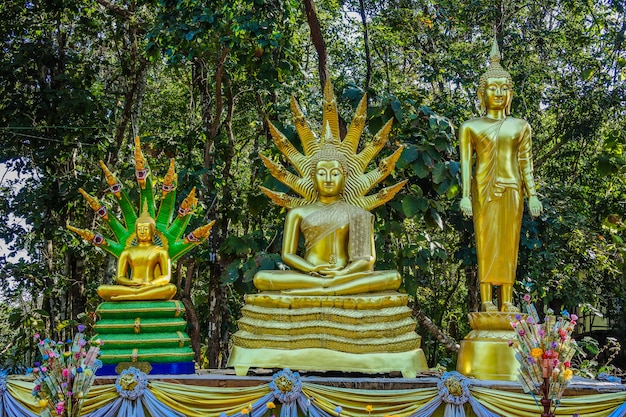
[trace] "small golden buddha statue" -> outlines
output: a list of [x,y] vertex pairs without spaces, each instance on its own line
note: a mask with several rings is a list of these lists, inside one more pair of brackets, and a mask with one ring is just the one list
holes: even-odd
[[151,176],[147,161],[142,152],[138,136],[135,140],[135,161],[137,182],[140,186],[139,195],[142,212],[138,218],[135,209],[122,185],[102,161],[100,163],[111,192],[120,206],[120,211],[124,218],[123,224],[113,213],[109,212],[100,200],[81,189],[78,189],[91,207],[108,224],[115,237],[109,238],[85,229],[81,229],[68,225],[68,229],[118,258],[117,285],[101,285],[97,290],[99,295],[107,301],[152,300],[171,300],[177,292],[176,286],[170,283],[171,275],[171,262],[175,261],[197,245],[206,240],[214,222],[202,226],[183,236],[197,202],[195,186],[182,202],[174,218],[176,198],[177,178],[174,160],[171,160],[161,188],[161,199],[157,210]]
[[[542,210],[542,203],[538,200],[533,177],[531,127],[527,121],[509,116],[513,93],[511,75],[500,66],[500,54],[497,43],[494,38],[490,67],[480,78],[478,97],[482,109],[487,112],[484,116],[463,122],[458,134],[460,151],[463,196],[459,206],[464,215],[473,217],[476,242],[482,311],[498,311],[492,299],[493,286],[500,286],[501,310],[508,312],[520,311],[513,305],[513,286],[515,282],[524,196],[528,196],[528,202],[531,215],[538,216]],[[472,160],[475,155],[475,166],[472,174]]]
[[97,292],[104,299],[108,301],[143,300],[168,300],[174,297],[177,290],[176,286],[170,283],[171,275],[171,262],[167,249],[161,246],[157,246],[154,242],[156,228],[154,219],[149,214],[145,206],[144,211],[136,221],[135,226],[136,245],[130,246],[123,250],[118,260],[118,272],[116,280],[119,285],[102,285],[98,287]]

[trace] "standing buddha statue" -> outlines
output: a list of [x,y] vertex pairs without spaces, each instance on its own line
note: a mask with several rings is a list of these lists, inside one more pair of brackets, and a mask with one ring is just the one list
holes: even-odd
[[[482,311],[498,311],[492,299],[493,286],[500,286],[501,311],[520,311],[513,305],[513,286],[515,282],[523,207],[523,196],[527,195],[531,215],[538,216],[542,210],[542,203],[538,200],[533,177],[531,127],[527,121],[509,116],[513,94],[511,76],[500,65],[500,55],[497,43],[494,39],[491,55],[491,66],[480,78],[478,97],[481,107],[486,115],[463,122],[458,134],[460,150],[463,197],[459,206],[464,215],[473,217],[476,241]],[[472,175],[472,160],[475,155],[475,167]]]
[[[535,217],[542,212],[542,204],[538,199],[533,177],[531,127],[527,121],[509,116],[513,95],[511,75],[500,66],[501,57],[495,38],[490,55],[490,67],[481,77],[477,93],[483,116],[466,121],[461,126],[458,133],[463,194],[460,204],[460,209],[464,215],[473,217],[477,253],[481,303],[481,311],[469,313],[469,319],[472,330],[461,342],[457,362],[457,370],[466,375],[481,379],[516,380],[518,372],[514,351],[508,345],[508,341],[516,337],[510,325],[519,309],[513,304],[513,286],[515,282],[523,208],[524,196],[528,196],[529,212]],[[494,287],[499,287],[500,312],[492,299]]]

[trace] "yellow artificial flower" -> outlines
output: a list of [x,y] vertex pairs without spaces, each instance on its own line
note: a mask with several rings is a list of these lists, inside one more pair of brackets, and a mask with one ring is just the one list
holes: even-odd
[[249,413],[248,408],[245,408],[241,410],[241,414],[246,415]]
[[365,408],[366,411],[371,414],[371,413],[373,410],[373,406],[371,405],[367,405]]
[[48,405],[48,401],[45,399],[40,399],[38,402],[38,404],[40,408],[44,408]]
[[563,372],[563,377],[565,381],[567,381],[571,379],[573,375],[573,371],[570,369],[565,369]]
[[541,358],[543,355],[544,351],[540,348],[533,348],[531,351],[531,356],[535,358]]
[[269,409],[275,409],[276,407],[276,406],[273,402],[269,401],[271,402],[266,403],[266,407]]

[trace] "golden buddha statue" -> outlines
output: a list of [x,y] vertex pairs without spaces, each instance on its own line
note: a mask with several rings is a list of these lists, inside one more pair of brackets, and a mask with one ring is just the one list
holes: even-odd
[[[482,109],[486,112],[485,116],[468,120],[461,125],[458,135],[460,151],[463,196],[459,206],[464,215],[472,216],[475,230],[482,311],[498,311],[492,299],[493,286],[500,286],[501,311],[520,311],[513,304],[513,286],[515,282],[523,205],[523,196],[527,195],[531,215],[538,216],[542,210],[542,203],[538,200],[533,177],[531,128],[527,121],[509,116],[513,93],[511,76],[500,65],[500,54],[497,43],[494,39],[490,67],[480,78],[478,97]],[[475,155],[475,167],[472,175],[472,161]]]
[[116,280],[119,285],[102,285],[98,287],[97,292],[104,300],[111,301],[140,300],[170,300],[177,292],[176,286],[170,283],[171,275],[171,263],[167,248],[155,245],[154,241],[156,225],[154,220],[149,214],[145,206],[143,213],[136,221],[135,225],[136,245],[130,246],[121,252],[118,262],[118,272]]
[[[478,97],[484,116],[468,120],[461,125],[458,135],[460,150],[463,196],[460,203],[462,214],[473,217],[476,242],[481,300],[481,312],[469,312],[469,320],[472,331],[461,341],[457,361],[457,372],[480,379],[516,380],[518,373],[514,350],[508,346],[508,341],[515,338],[515,334],[510,325],[519,309],[513,304],[513,286],[515,282],[524,196],[528,196],[530,213],[535,217],[541,213],[543,204],[538,200],[533,177],[531,128],[527,121],[509,116],[513,93],[511,76],[500,65],[500,53],[495,38],[490,55],[490,67],[480,78]],[[492,300],[493,286],[499,286],[501,312]]]
[[[289,209],[285,222],[281,259],[290,270],[261,270],[254,276],[254,286],[262,292],[247,296],[238,332],[233,337],[234,346],[229,362],[240,376],[250,367],[273,367],[280,368],[375,372],[401,371],[408,377],[427,367],[407,302],[407,295],[394,292],[403,282],[397,271],[375,271],[374,216],[368,211],[392,199],[406,181],[402,181],[371,195],[366,195],[372,188],[390,174],[403,149],[402,145],[390,156],[382,160],[376,169],[366,173],[367,166],[385,145],[391,126],[391,119],[361,151],[357,150],[365,122],[366,98],[362,99],[344,140],[340,140],[337,106],[331,84],[327,82],[324,91],[323,135],[320,141],[315,137],[294,98],[290,104],[304,153],[299,152],[270,122],[270,131],[276,145],[294,167],[298,176],[261,154],[262,160],[273,176],[300,195],[295,197],[260,187],[274,202]],[[302,236],[305,247],[298,248]]]
[[150,172],[145,158],[142,153],[139,138],[135,138],[135,152],[136,178],[140,187],[139,191],[142,211],[139,217],[121,184],[102,161],[100,161],[110,191],[118,202],[127,228],[95,197],[80,189],[79,190],[94,211],[106,221],[114,235],[114,239],[107,238],[97,233],[68,225],[69,229],[118,258],[117,285],[102,285],[98,287],[98,294],[107,301],[170,300],[175,296],[177,289],[171,282],[171,262],[179,258],[196,245],[204,241],[208,236],[213,222],[198,228],[181,239],[197,201],[194,187],[183,201],[176,216],[173,220],[177,181],[174,160],[170,161],[169,169],[163,180],[161,198],[158,213],[155,208],[155,199]]
[[[315,202],[294,208],[289,211],[285,223],[282,252],[283,263],[294,269],[278,271],[261,271],[254,276],[254,283],[256,288],[263,291],[281,291],[286,294],[299,295],[344,295],[397,289],[403,281],[397,271],[373,271],[375,260],[375,253],[373,223],[373,215],[364,209],[348,203],[344,200],[346,178],[350,177],[348,160],[340,151],[328,127],[325,143],[312,159],[310,173],[315,191]],[[298,255],[298,245],[301,233],[304,237],[304,256]]]

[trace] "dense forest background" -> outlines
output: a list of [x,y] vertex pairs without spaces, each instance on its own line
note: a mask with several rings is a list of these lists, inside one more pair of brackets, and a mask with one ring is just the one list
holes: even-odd
[[103,227],[77,190],[81,186],[116,210],[97,162],[102,159],[133,190],[132,137],[140,135],[154,175],[161,179],[172,156],[177,160],[180,196],[197,186],[200,200],[195,227],[213,218],[217,221],[209,241],[176,263],[174,280],[185,303],[198,362],[203,367],[223,367],[227,358],[229,334],[235,329],[244,294],[253,292],[252,278],[257,269],[274,269],[279,258],[284,211],[272,204],[257,187],[280,188],[260,162],[259,152],[277,159],[278,153],[268,134],[268,119],[297,142],[289,111],[290,94],[296,97],[313,125],[321,123],[321,84],[332,79],[344,119],[350,121],[361,94],[368,93],[368,132],[374,132],[393,118],[392,142],[407,145],[389,183],[405,177],[410,182],[387,206],[376,209],[378,269],[400,269],[418,322],[429,364],[454,367],[454,344],[469,331],[467,313],[479,307],[472,223],[459,214],[459,168],[455,129],[463,121],[478,115],[476,91],[480,74],[486,69],[492,38],[498,38],[505,66],[514,79],[513,115],[528,120],[534,129],[535,176],[546,213],[536,219],[524,217],[516,298],[529,291],[539,305],[576,312],[583,317],[579,337],[592,336],[602,345],[626,334],[626,248],[623,215],[626,208],[626,15],[626,1],[620,0],[183,0],[6,0],[0,3],[0,243],[0,367],[18,371],[32,362],[32,334],[41,331],[63,338],[75,322],[91,324],[99,301],[94,288],[113,280],[115,260],[66,231],[66,223],[98,230]]

